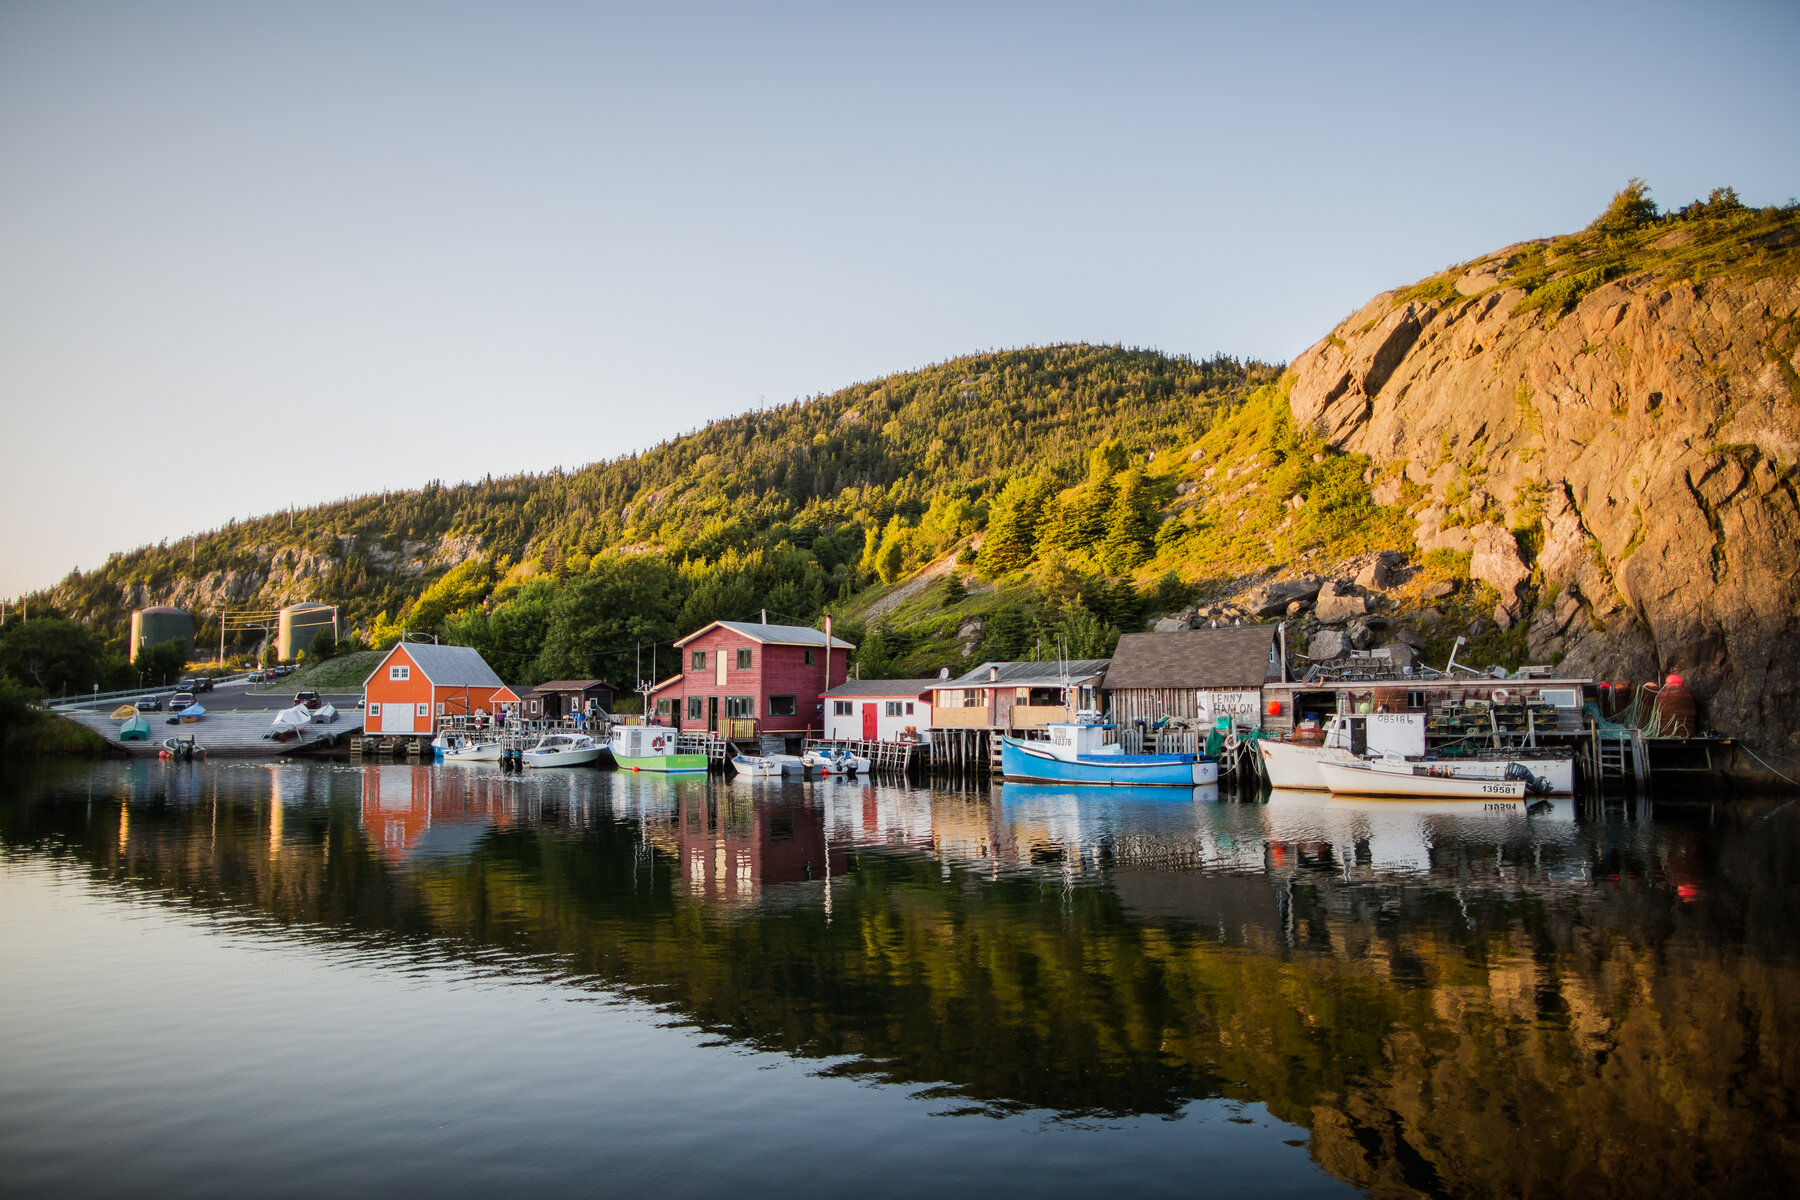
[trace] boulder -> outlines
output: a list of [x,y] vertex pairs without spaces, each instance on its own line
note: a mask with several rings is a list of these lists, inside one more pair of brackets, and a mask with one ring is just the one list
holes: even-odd
[[1393,586],[1396,581],[1394,568],[1383,557],[1364,566],[1355,577],[1356,585],[1366,590],[1380,590]]
[[1434,606],[1429,606],[1417,613],[1417,619],[1420,624],[1426,627],[1434,627],[1441,623],[1444,618],[1442,611]]
[[1514,623],[1513,615],[1504,601],[1496,605],[1492,615],[1496,627],[1503,632],[1509,631]]
[[1418,657],[1415,647],[1402,640],[1396,640],[1381,647],[1387,651],[1394,669],[1400,671],[1416,665],[1418,661]]
[[1502,605],[1515,615],[1519,606],[1519,591],[1530,578],[1530,571],[1520,555],[1517,543],[1511,532],[1495,524],[1483,524],[1471,532],[1473,551],[1470,568],[1472,577],[1491,584],[1500,595]]
[[1424,588],[1422,594],[1425,599],[1432,600],[1446,598],[1456,593],[1459,588],[1459,581],[1455,579],[1446,579],[1432,583]]
[[1320,592],[1321,582],[1317,577],[1305,576],[1296,579],[1266,583],[1252,590],[1243,604],[1250,614],[1259,617],[1273,616],[1287,611],[1293,602],[1310,602]]
[[1166,633],[1190,630],[1192,626],[1191,621],[1185,617],[1177,616],[1169,616],[1156,621],[1154,627],[1154,632]]
[[1319,589],[1315,606],[1315,616],[1320,622],[1330,624],[1346,621],[1365,614],[1369,607],[1365,598],[1346,589],[1341,590],[1337,581],[1330,581]]
[[1428,644],[1426,639],[1420,634],[1412,630],[1402,629],[1396,633],[1395,637],[1399,641],[1418,651],[1423,651]]
[[1346,634],[1352,647],[1358,650],[1365,650],[1371,648],[1377,640],[1377,636],[1368,623],[1360,620],[1351,622],[1347,628]]
[[1308,645],[1307,656],[1312,661],[1327,661],[1344,657],[1348,652],[1350,643],[1342,631],[1326,629],[1314,634]]

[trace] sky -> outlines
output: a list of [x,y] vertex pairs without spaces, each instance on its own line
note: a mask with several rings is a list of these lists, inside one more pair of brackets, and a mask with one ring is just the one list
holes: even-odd
[[1800,193],[1800,3],[1060,4],[633,4],[0,1],[0,597],[46,586],[117,551],[347,495],[583,464],[645,448],[718,418],[985,349],[1081,340],[1285,362],[1377,292],[1519,240],[1583,227],[1633,175],[1672,207],[1729,184],[1750,204],[1784,203]]

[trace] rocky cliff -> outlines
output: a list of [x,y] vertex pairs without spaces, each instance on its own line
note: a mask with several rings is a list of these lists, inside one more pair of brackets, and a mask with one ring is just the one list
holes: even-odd
[[1377,296],[1294,361],[1289,401],[1293,418],[1340,449],[1370,456],[1375,499],[1408,507],[1419,550],[1468,553],[1470,574],[1498,591],[1497,624],[1527,623],[1531,656],[1603,678],[1643,681],[1679,671],[1706,705],[1714,728],[1800,753],[1800,507],[1796,504],[1800,434],[1800,228],[1794,210],[1743,210],[1729,194],[1723,203],[1616,229],[1512,246],[1413,286]]

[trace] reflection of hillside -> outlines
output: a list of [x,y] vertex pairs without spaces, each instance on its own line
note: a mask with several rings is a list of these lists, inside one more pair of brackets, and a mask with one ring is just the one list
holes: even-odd
[[[537,784],[511,802],[512,825],[491,823],[499,798],[439,779],[426,804],[432,819],[487,807],[492,830],[472,853],[391,863],[366,815],[363,777],[344,771],[311,775],[278,819],[263,796],[157,802],[72,804],[7,807],[0,834],[11,851],[61,845],[99,874],[196,903],[250,906],[310,937],[429,935],[442,946],[498,950],[648,996],[701,1027],[800,1056],[849,1056],[849,1070],[907,1083],[940,1083],[1001,1110],[1022,1104],[1075,1112],[1172,1112],[1196,1095],[1252,1099],[1313,1130],[1312,1152],[1326,1167],[1379,1194],[1434,1192],[1473,1195],[1776,1193],[1800,1165],[1792,1113],[1800,1098],[1794,825],[1721,815],[1715,828],[1432,820],[1421,866],[1357,833],[1370,816],[1292,818],[1255,804],[1014,810],[1011,804],[862,787],[809,789],[794,805],[701,780],[684,790],[593,773],[585,800],[568,784]],[[737,887],[738,851],[753,853],[751,884],[799,875],[789,903],[750,905]],[[809,854],[819,880],[830,845],[831,912],[804,881]],[[733,920],[710,919],[718,898],[740,902]],[[782,813],[796,820],[792,838],[774,837]]]

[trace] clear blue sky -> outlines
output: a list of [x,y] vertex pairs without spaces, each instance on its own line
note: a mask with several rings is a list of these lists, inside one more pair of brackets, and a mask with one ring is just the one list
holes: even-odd
[[0,20],[0,596],[48,584],[112,551],[217,526],[224,520],[386,488],[580,464],[645,447],[711,419],[985,348],[1084,340],[1286,360],[1377,291],[1519,239],[1581,227],[1634,174],[1674,206],[1728,183],[1755,205],[1800,194],[1800,4],[783,4],[98,3],[5,1]]

